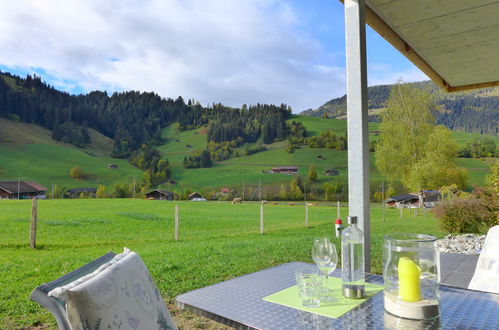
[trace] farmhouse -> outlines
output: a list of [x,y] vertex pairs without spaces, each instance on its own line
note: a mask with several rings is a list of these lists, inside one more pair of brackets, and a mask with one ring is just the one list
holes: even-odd
[[192,193],[188,195],[189,200],[191,200],[195,198],[202,198],[202,197],[199,193],[195,192]]
[[46,199],[46,193],[48,189],[35,182],[20,181],[12,180],[7,181],[0,181],[0,198],[13,199],[31,199],[29,198]]
[[271,173],[292,174],[294,174],[298,173],[298,167],[296,166],[281,166],[279,167],[275,167],[271,169]]
[[397,208],[401,206],[404,207],[418,207],[419,205],[419,196],[415,194],[403,194],[405,195],[400,195],[391,197],[386,200],[385,202],[387,207],[397,207]]
[[110,169],[117,169],[118,167],[118,165],[114,164],[108,164],[107,168]]
[[441,199],[441,195],[439,191],[423,191],[423,199],[424,207],[427,208],[431,208],[435,206]]
[[339,175],[339,171],[337,170],[332,169],[328,169],[324,171],[324,174],[327,176],[334,176]]
[[146,197],[149,199],[162,200],[173,200],[174,198],[174,193],[170,191],[160,189],[156,189],[146,193]]
[[221,187],[220,194],[223,196],[228,196],[226,195],[230,194],[230,188],[224,187],[222,189]]
[[79,197],[82,193],[86,195],[95,194],[97,190],[96,188],[75,188],[73,189],[69,189],[67,192],[71,195],[72,199],[74,197]]

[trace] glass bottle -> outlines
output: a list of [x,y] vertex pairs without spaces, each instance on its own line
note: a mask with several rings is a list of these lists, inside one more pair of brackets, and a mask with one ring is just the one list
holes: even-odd
[[365,283],[364,260],[364,236],[362,231],[358,226],[358,218],[355,216],[348,216],[348,223],[350,226],[342,231],[342,239],[341,243],[342,249],[342,289],[343,295],[347,298],[354,298],[356,299],[365,297]]

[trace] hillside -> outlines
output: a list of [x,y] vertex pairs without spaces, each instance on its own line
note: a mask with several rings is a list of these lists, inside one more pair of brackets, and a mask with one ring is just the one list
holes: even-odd
[[[233,157],[225,161],[217,162],[210,168],[186,169],[181,165],[184,157],[207,148],[206,127],[190,130],[179,131],[175,122],[162,130],[161,135],[167,142],[155,147],[161,152],[162,158],[169,160],[173,168],[172,178],[179,183],[162,187],[181,193],[186,190],[197,190],[203,192],[218,191],[222,187],[229,187],[241,192],[244,183],[247,197],[255,192],[260,181],[264,192],[278,189],[281,184],[288,185],[293,177],[280,174],[269,174],[263,173],[274,166],[293,165],[298,166],[301,177],[306,177],[310,166],[315,165],[317,169],[319,186],[327,182],[347,184],[347,152],[316,148],[301,148],[292,153],[285,152],[286,141],[266,145],[267,150],[248,156]],[[56,184],[70,188],[79,187],[96,187],[99,183],[109,187],[119,183],[129,184],[135,175],[138,183],[142,180],[143,172],[129,164],[127,160],[111,158],[112,140],[90,129],[93,143],[82,149],[50,139],[50,131],[37,125],[15,122],[0,117],[0,180],[20,179],[37,181],[50,188],[51,184]],[[317,135],[326,130],[331,130],[338,135],[344,135],[346,131],[346,120],[328,119],[306,116],[294,116],[290,120],[300,121],[305,125],[310,135]],[[458,159],[459,165],[467,168],[470,172],[470,183],[481,184],[488,173],[491,160],[469,159]],[[73,179],[69,175],[69,168],[79,164],[89,176],[82,180]],[[461,132],[453,132],[453,137],[461,146],[480,135]],[[370,154],[372,185],[375,189],[382,180],[374,165],[374,156]],[[330,168],[338,170],[340,175],[331,177],[324,175],[324,171]],[[110,170],[106,166],[111,163],[119,165],[117,170]],[[370,131],[377,130],[379,123],[370,123]],[[371,134],[370,139],[378,138]]]
[[[329,182],[347,184],[347,152],[321,148],[313,148],[303,147],[292,153],[285,152],[286,142],[279,142],[267,145],[267,150],[248,156],[235,157],[216,163],[210,168],[188,169],[183,168],[182,161],[188,155],[206,148],[206,134],[203,128],[190,131],[178,131],[173,124],[162,130],[162,135],[168,142],[157,148],[161,151],[163,157],[168,159],[173,166],[173,178],[179,184],[163,186],[168,189],[180,192],[186,189],[208,192],[212,190],[218,191],[220,187],[229,187],[241,192],[244,183],[246,190],[246,194],[253,194],[260,181],[265,190],[277,190],[281,184],[288,185],[293,177],[281,174],[269,174],[263,173],[273,167],[287,165],[298,166],[301,177],[306,177],[310,166],[315,165],[317,168],[319,185]],[[305,125],[310,135],[318,135],[325,130],[331,130],[338,135],[344,135],[347,129],[345,120],[333,119],[326,119],[308,116],[293,116],[290,120],[300,121]],[[470,183],[481,185],[489,171],[489,167],[493,159],[458,159],[458,164],[470,170]],[[481,135],[462,132],[452,132],[453,137],[461,147]],[[371,184],[375,190],[383,179],[374,165],[374,154],[370,153]],[[338,176],[325,176],[324,171],[330,168],[340,171]],[[370,132],[378,129],[378,123],[369,122]],[[489,137],[499,143],[499,137]],[[377,139],[376,135],[370,135],[370,140]]]
[[[112,140],[93,130],[89,130],[93,142],[84,148],[78,148],[72,145],[56,141],[51,138],[51,131],[37,125],[17,122],[5,119],[0,117],[0,180],[12,180],[19,179],[28,181],[32,180],[40,183],[49,189],[53,183],[66,188],[83,187],[95,187],[99,184],[110,186],[120,183],[129,183],[132,177],[136,176],[137,180],[141,180],[143,173],[129,164],[127,160],[111,158]],[[88,175],[82,180],[73,179],[69,175],[70,168],[76,165],[80,165]],[[118,169],[107,169],[108,164],[118,164]]]
[[[439,109],[435,113],[437,124],[445,125],[453,130],[474,133],[493,135],[499,134],[499,88],[488,88],[470,91],[451,93],[446,93],[439,89],[433,82],[425,81],[426,82],[409,83],[418,87],[427,89],[435,95]],[[387,100],[393,85],[381,85],[368,87],[368,108],[371,121],[379,121],[378,116],[385,106]],[[331,118],[343,118],[346,114],[346,95],[339,98],[332,99],[315,110],[310,109],[302,112],[301,115],[321,117],[327,115]]]
[[[170,182],[159,186],[182,194],[188,190],[213,191],[225,186],[241,191],[243,184],[250,194],[260,182],[267,191],[278,191],[281,185],[289,186],[292,176],[266,173],[271,167],[291,165],[298,166],[301,177],[306,177],[311,166],[316,165],[319,181],[309,190],[321,195],[324,183],[333,183],[340,191],[347,181],[346,120],[292,115],[289,106],[260,104],[231,108],[220,104],[204,107],[193,100],[165,99],[153,93],[125,92],[108,95],[104,92],[95,91],[85,95],[71,95],[56,90],[35,77],[22,78],[0,71],[0,180],[23,179],[37,181],[49,187],[53,184],[69,188],[78,187],[96,187],[100,184],[111,186],[130,183],[134,176],[139,184],[143,181],[153,187],[159,183]],[[489,115],[498,95],[493,88],[474,93],[453,94],[442,103],[457,102],[470,113]],[[483,184],[490,160],[460,159],[460,164],[470,169],[473,184]],[[306,136],[318,136],[330,130],[329,149],[294,146],[292,139],[302,139]],[[370,106],[373,115],[381,110],[391,86],[376,86],[371,89]],[[454,137],[460,146],[464,146],[480,134],[475,133],[453,132]],[[345,98],[330,101],[331,113],[340,118],[345,104]],[[87,175],[81,181],[69,177],[69,168],[80,165]],[[379,182],[383,180],[375,168],[373,154],[371,156],[372,189],[378,189]],[[379,138],[374,132],[378,129],[378,123],[372,121],[369,125],[371,142]],[[318,142],[309,146],[326,146],[326,137],[310,139]],[[481,105],[474,110],[467,108],[473,98]],[[329,169],[339,171],[337,176],[326,176],[324,172]],[[201,164],[201,155],[207,154],[210,162]],[[494,125],[494,118],[481,120],[487,125]],[[109,164],[119,165],[117,170],[107,169]],[[443,111],[447,119],[454,115],[449,111]],[[423,88],[430,83],[419,83]]]

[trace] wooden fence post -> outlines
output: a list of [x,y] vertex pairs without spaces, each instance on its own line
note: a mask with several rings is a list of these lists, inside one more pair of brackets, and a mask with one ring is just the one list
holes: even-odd
[[176,241],[179,241],[179,207],[177,203],[175,206],[175,231],[174,236]]
[[305,225],[307,229],[309,226],[309,219],[308,204],[309,203],[305,202]]
[[30,246],[32,249],[36,249],[36,241],[37,221],[37,199],[33,197],[32,202],[32,219],[31,223],[30,240]]
[[264,214],[263,205],[264,204],[260,205],[260,234],[263,234],[264,232]]
[[340,205],[340,201],[337,201],[337,219],[340,219],[341,217]]

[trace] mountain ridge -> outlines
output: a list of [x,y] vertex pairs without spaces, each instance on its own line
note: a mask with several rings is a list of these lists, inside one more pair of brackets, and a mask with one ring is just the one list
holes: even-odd
[[[491,135],[499,135],[499,88],[495,87],[452,93],[445,93],[434,83],[430,81],[421,81],[423,82],[406,83],[411,85],[429,90],[435,97],[439,109],[434,112],[437,124],[444,125],[452,130]],[[390,85],[378,85],[368,87],[368,99],[369,121],[379,121],[379,113],[383,111],[391,90],[395,84]],[[316,109],[305,110],[299,114],[320,117],[338,118],[338,119],[345,118],[347,105],[346,94],[340,97],[332,99]]]

